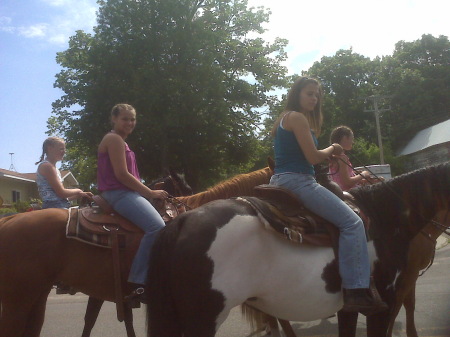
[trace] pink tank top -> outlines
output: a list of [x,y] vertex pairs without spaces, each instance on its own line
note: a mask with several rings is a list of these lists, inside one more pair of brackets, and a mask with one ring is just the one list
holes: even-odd
[[[130,190],[130,189],[118,181],[114,173],[112,165],[109,156],[108,151],[103,153],[98,153],[98,161],[97,176],[98,190],[103,191],[121,189]],[[140,181],[140,177],[137,166],[136,162],[135,153],[131,151],[127,143],[125,143],[125,151],[126,161],[128,172]]]
[[[339,185],[343,191],[347,191],[354,186],[346,186],[342,180],[341,179],[338,171],[339,167],[337,162],[333,160],[333,161],[330,162],[329,168],[329,172],[331,179]],[[345,166],[345,168],[349,177],[352,177],[356,175],[354,171],[351,168],[352,166],[350,161],[348,157],[344,154],[343,154],[339,157],[344,160],[348,165]]]

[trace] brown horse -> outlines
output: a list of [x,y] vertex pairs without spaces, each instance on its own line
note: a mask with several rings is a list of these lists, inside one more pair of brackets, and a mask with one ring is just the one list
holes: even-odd
[[[0,336],[17,337],[35,337],[39,336],[44,320],[47,297],[55,282],[59,281],[95,298],[108,301],[115,301],[114,282],[114,271],[111,251],[105,248],[88,245],[76,240],[66,238],[65,229],[68,218],[68,211],[63,209],[48,209],[18,214],[0,219],[0,301],[1,305],[0,326]],[[225,191],[224,198],[239,193],[247,194],[254,186],[268,182],[272,173],[268,167],[248,174],[239,175],[206,191],[190,197],[184,197],[183,201],[191,207],[201,200],[220,198],[218,191]],[[122,270],[122,280],[126,280],[131,263],[129,259]],[[126,293],[130,292],[127,282],[123,281],[122,286]],[[229,186],[225,190],[222,186]]]
[[[152,259],[149,276],[149,291],[151,304],[148,308],[149,336],[212,337],[226,318],[230,309],[244,302],[266,313],[289,320],[305,321],[328,317],[342,307],[341,285],[332,248],[292,244],[266,230],[258,213],[242,198],[212,202],[181,215],[160,232],[154,248],[159,253]],[[394,301],[397,277],[406,268],[409,242],[434,218],[446,226],[450,225],[448,215],[450,203],[450,165],[446,164],[415,171],[395,178],[385,183],[350,191],[356,202],[370,220],[374,238],[370,243],[370,255],[373,262],[375,284],[383,299],[391,308]],[[389,312],[368,316],[368,336],[385,337]]]
[[438,226],[434,223],[430,223],[418,234],[414,238],[411,242],[408,257],[407,267],[400,274],[396,284],[395,301],[390,313],[390,318],[388,328],[387,337],[391,337],[395,320],[402,305],[404,306],[406,315],[406,332],[408,337],[418,337],[417,331],[415,325],[414,315],[415,305],[415,291],[416,283],[421,271],[430,267],[433,262],[437,238],[444,232],[444,228]]

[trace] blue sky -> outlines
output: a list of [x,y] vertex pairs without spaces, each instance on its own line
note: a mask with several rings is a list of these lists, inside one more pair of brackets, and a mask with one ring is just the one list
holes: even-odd
[[[55,60],[56,52],[67,50],[69,37],[79,30],[90,32],[96,23],[96,11],[98,7],[95,0],[0,0],[0,7],[0,134],[0,168],[9,169],[11,165],[11,152],[14,168],[21,173],[35,172],[35,163],[41,155],[43,141],[46,137],[47,120],[51,115],[51,103],[64,94],[53,86],[55,76],[61,69]],[[322,0],[319,6],[317,1],[276,0],[248,0],[251,6],[264,6],[271,9],[272,13],[264,38],[269,41],[278,36],[289,39],[287,66],[291,75],[306,70],[323,56],[331,56],[339,49],[352,47],[355,52],[371,58],[392,54],[396,42],[400,40],[410,41],[419,40],[422,34],[443,35],[450,36],[450,26],[448,22],[450,3],[446,0],[371,0]]]

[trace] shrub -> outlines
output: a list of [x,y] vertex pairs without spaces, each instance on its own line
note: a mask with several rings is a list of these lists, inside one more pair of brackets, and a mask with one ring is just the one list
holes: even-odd
[[0,208],[0,215],[11,213],[17,213],[17,210],[14,208]]

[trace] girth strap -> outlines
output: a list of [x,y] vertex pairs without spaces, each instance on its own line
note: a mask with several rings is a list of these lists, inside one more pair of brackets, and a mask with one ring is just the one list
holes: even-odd
[[120,262],[121,262],[119,250],[118,234],[116,229],[111,229],[112,247],[112,257],[114,276],[115,299],[116,301],[117,318],[121,323],[124,319],[124,297],[122,288],[122,284]]

